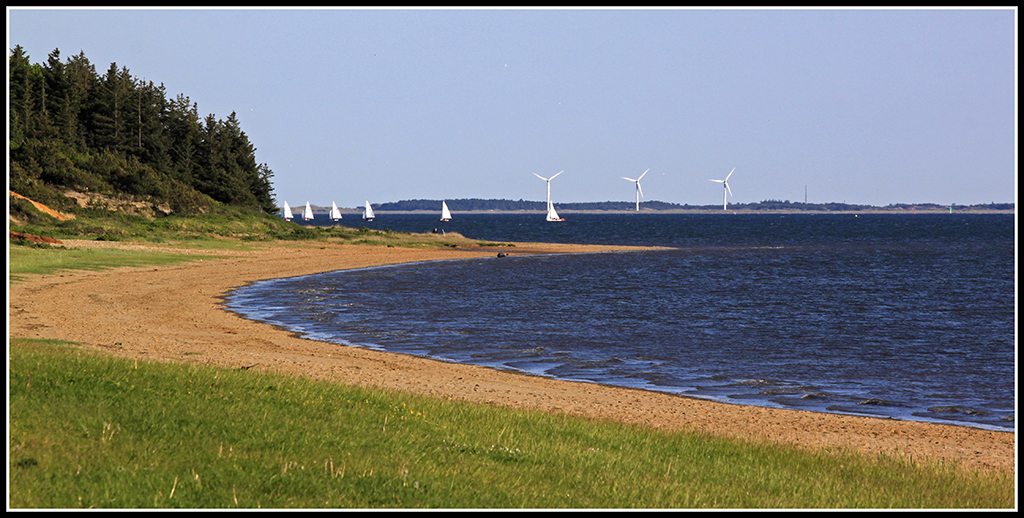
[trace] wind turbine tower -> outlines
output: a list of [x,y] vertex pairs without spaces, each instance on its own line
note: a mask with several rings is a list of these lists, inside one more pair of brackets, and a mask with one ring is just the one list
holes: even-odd
[[549,178],[545,178],[535,173],[533,174],[539,178],[547,182],[547,203],[549,207],[551,205],[550,186],[550,181],[556,177],[564,171],[560,171],[560,172],[556,174]]
[[648,169],[636,179],[633,179],[625,177],[620,177],[622,178],[635,183],[636,185],[636,211],[639,211],[639,200],[642,195],[642,190],[640,184],[640,180],[650,170]]
[[559,217],[552,204],[550,193],[550,181],[565,171],[561,171],[549,178],[545,178],[535,173],[534,174],[539,178],[546,181],[547,185],[547,210],[546,221],[563,221],[564,218]]
[[733,168],[724,180],[718,180],[712,179],[708,181],[711,181],[721,183],[724,185],[723,198],[723,210],[727,210],[727,196],[731,194],[731,190],[728,183],[728,179],[735,170],[735,168]]

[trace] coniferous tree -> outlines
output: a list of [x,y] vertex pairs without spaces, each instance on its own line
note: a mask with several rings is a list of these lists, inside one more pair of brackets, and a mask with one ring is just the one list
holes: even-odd
[[93,139],[92,146],[101,149],[124,150],[128,144],[127,107],[129,95],[135,86],[127,68],[118,69],[116,63],[111,63],[107,73],[101,78],[97,93],[94,97],[95,106],[93,114]]
[[69,140],[72,140],[77,148],[84,151],[86,147],[88,126],[84,121],[88,121],[90,117],[88,102],[96,90],[97,80],[95,68],[85,56],[82,51],[68,60],[64,68],[64,72],[67,91],[66,95],[70,111],[69,116],[72,120],[72,134],[68,135]]
[[161,173],[169,173],[172,169],[172,162],[170,154],[170,141],[166,125],[168,117],[165,90],[163,85],[156,86],[153,82],[149,82],[137,88],[137,118],[138,146],[137,153],[140,159]]
[[254,185],[252,189],[260,208],[266,212],[272,213],[277,212],[278,208],[273,196],[273,186],[272,184],[273,172],[264,162],[257,167],[257,176]]
[[71,101],[63,64],[60,59],[59,50],[55,50],[48,55],[47,63],[42,70],[46,93],[44,110],[49,116],[52,134],[45,135],[45,137],[67,140],[77,133],[76,129],[77,117],[72,112]]
[[201,139],[201,132],[197,106],[186,96],[179,94],[168,106],[165,125],[170,142],[169,147],[169,153],[172,163],[171,176],[192,187],[195,183],[196,172],[199,166],[199,143]]
[[12,49],[9,61],[9,126],[11,146],[19,146],[30,134],[29,125],[33,108],[33,98],[31,82],[31,63],[23,48],[19,45]]

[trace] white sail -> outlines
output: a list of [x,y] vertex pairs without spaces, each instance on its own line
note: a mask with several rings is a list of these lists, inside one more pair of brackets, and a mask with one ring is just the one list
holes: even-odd
[[290,221],[293,217],[292,211],[287,203],[288,202],[284,202],[283,212],[283,216],[286,221]]
[[368,220],[373,220],[375,216],[373,212],[369,201],[365,201],[365,207],[363,217],[363,219]]
[[559,217],[553,206],[551,200],[550,185],[550,181],[565,171],[561,171],[547,179],[535,173],[533,174],[547,183],[547,210],[546,221],[563,221],[564,219]]
[[552,203],[549,200],[548,205],[548,210],[546,220],[549,221],[563,221],[564,219],[559,217]]
[[307,201],[303,214],[303,219],[308,221],[313,219],[314,217],[309,202]]
[[447,221],[451,220],[452,217],[448,207],[445,202],[446,201],[442,201],[442,210],[441,221]]
[[336,205],[336,203],[332,201],[332,207],[330,215],[331,219],[335,221],[342,219],[342,215],[341,215],[340,211]]

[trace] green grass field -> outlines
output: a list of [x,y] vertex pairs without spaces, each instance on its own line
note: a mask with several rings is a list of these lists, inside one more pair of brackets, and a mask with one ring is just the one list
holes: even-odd
[[857,455],[829,452],[814,454],[793,449],[537,412],[508,409],[328,383],[259,372],[114,359],[70,344],[12,338],[10,342],[10,422],[9,507],[14,508],[1011,508],[1016,504],[1013,474],[975,473],[948,466],[919,466],[891,458],[867,459]]
[[96,271],[122,267],[177,264],[184,261],[210,258],[192,256],[184,254],[161,252],[141,252],[117,249],[68,249],[50,246],[37,247],[11,246],[8,252],[9,274],[12,282],[20,282],[28,275],[50,275],[61,271],[78,270]]

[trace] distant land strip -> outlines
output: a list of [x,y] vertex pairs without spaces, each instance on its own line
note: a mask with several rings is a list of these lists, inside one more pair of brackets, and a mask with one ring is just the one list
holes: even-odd
[[[996,203],[969,205],[926,203],[914,204],[891,204],[887,206],[877,206],[841,203],[806,203],[785,201],[767,200],[762,202],[730,204],[724,212],[721,205],[693,205],[654,201],[640,202],[640,213],[719,213],[726,212],[749,213],[765,212],[788,213],[916,213],[1015,213],[1015,203]],[[452,212],[471,213],[529,213],[546,211],[546,202],[542,201],[487,199],[454,199],[445,201]],[[559,213],[636,213],[636,203],[631,201],[621,202],[595,202],[554,203]],[[420,199],[370,204],[374,211],[394,213],[432,213],[440,211],[442,200],[428,200]],[[314,213],[327,213],[331,207],[310,205]],[[345,213],[362,213],[363,207],[340,208]]]

